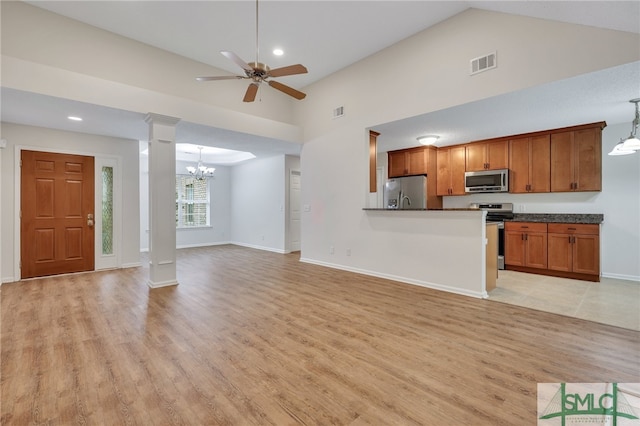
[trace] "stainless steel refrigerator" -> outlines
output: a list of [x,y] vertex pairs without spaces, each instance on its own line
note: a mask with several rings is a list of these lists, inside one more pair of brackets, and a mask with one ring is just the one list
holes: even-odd
[[384,208],[391,209],[427,209],[427,203],[426,199],[427,189],[427,176],[407,176],[409,177],[392,178],[387,180],[384,189]]

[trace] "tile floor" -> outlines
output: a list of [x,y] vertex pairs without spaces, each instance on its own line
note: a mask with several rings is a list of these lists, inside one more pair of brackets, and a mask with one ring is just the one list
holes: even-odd
[[640,282],[629,281],[606,278],[601,278],[601,283],[595,283],[584,281],[551,277],[505,270],[499,272],[497,287],[489,293],[489,300],[501,302],[588,320],[634,330],[640,331]]

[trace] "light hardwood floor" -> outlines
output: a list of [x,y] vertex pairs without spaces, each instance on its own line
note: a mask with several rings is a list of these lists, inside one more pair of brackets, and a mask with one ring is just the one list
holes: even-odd
[[178,272],[179,286],[150,290],[146,284],[149,269],[142,267],[5,284],[1,288],[1,424],[6,425],[46,424],[235,425],[328,425],[536,425],[536,386],[542,382],[640,382],[640,333],[634,331],[485,300],[480,300],[298,262],[298,254],[284,255],[232,246],[179,250]]

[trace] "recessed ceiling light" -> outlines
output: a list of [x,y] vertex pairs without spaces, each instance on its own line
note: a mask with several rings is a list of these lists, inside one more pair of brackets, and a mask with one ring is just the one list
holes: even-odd
[[81,117],[73,116],[68,116],[68,119],[74,121],[82,121],[83,119]]
[[277,48],[273,50],[273,54],[277,56],[281,56],[285,53],[284,52],[282,49],[278,48]]

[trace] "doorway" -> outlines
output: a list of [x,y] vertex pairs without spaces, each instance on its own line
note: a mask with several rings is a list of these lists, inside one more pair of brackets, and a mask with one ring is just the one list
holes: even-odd
[[94,158],[89,156],[22,150],[21,154],[20,215],[20,233],[21,279],[68,273],[94,270],[95,260],[94,173]]
[[289,189],[289,224],[290,246],[290,252],[301,251],[301,194],[301,172],[298,170],[290,170]]

